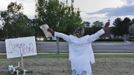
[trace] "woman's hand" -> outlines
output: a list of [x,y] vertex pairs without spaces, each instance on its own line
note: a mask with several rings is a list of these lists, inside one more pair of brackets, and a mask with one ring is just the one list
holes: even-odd
[[48,28],[47,31],[51,33],[53,36],[54,34],[54,30],[50,28]]

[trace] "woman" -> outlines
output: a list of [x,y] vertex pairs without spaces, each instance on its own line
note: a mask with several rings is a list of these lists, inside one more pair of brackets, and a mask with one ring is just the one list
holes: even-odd
[[72,75],[92,75],[92,73],[91,64],[95,63],[95,60],[92,48],[92,42],[99,38],[99,37],[105,33],[105,30],[109,29],[108,28],[107,26],[103,26],[105,27],[94,34],[90,35],[87,35],[83,36],[84,34],[84,29],[80,27],[81,28],[77,28],[74,32],[73,35],[67,35],[63,33],[53,31],[53,30],[49,28],[48,31],[52,33],[55,36],[63,39],[68,42],[69,46],[69,59],[71,62]]

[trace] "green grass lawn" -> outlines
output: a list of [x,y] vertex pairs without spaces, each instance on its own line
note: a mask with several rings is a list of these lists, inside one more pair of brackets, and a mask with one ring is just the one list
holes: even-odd
[[[71,71],[70,62],[68,60],[68,54],[58,54],[52,53],[54,54],[39,54],[36,56],[34,56],[24,57],[24,65],[26,69],[34,71],[33,72],[32,74],[26,74],[29,75],[71,75]],[[96,63],[93,66],[93,75],[133,75],[134,73],[134,54],[119,54],[115,53],[109,54],[103,54],[97,53],[99,54],[95,54]],[[16,65],[19,60],[20,62],[20,58],[6,59],[6,56],[4,55],[0,55],[0,69],[5,69],[6,71],[8,64],[9,66],[11,64]],[[0,70],[0,75],[6,75],[8,74],[3,74],[2,70],[1,72]]]
[[[107,53],[109,54],[105,53],[104,54],[102,53],[103,54],[99,53],[95,53],[95,57],[98,58],[134,58],[134,53],[125,53],[127,54],[123,53],[125,54],[119,53],[109,53],[111,54]],[[31,56],[25,57],[23,58],[68,58],[68,53],[59,53],[61,54],[53,53],[47,53],[45,54],[39,54],[35,56]],[[6,55],[0,55],[0,59],[6,59]]]

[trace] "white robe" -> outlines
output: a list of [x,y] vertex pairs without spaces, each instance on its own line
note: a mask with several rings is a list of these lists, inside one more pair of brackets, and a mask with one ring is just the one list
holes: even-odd
[[69,59],[71,62],[71,66],[72,70],[75,70],[78,75],[79,73],[79,75],[84,71],[88,72],[87,73],[87,75],[92,75],[92,73],[91,64],[95,63],[94,53],[93,52],[91,44],[92,42],[99,38],[99,35],[100,37],[103,33],[104,35],[104,30],[102,29],[100,30],[94,34],[91,35],[87,35],[79,38],[73,35],[67,35],[62,33],[56,32],[54,34],[55,36],[63,39],[68,42],[69,46]]

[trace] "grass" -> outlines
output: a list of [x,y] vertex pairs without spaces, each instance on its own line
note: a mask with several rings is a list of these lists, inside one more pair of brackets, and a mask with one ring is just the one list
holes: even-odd
[[98,54],[100,53],[94,55],[96,56],[94,57],[99,58],[134,58],[134,53],[106,53],[102,54],[104,53],[100,54],[102,53]]
[[[70,62],[68,60],[68,54],[66,53],[57,54],[55,53],[49,53],[51,54],[47,53],[49,54],[39,54],[36,56],[32,56],[24,57],[24,62],[26,69],[31,70],[34,72],[31,74],[26,74],[29,75],[34,75],[32,74],[37,75],[71,75],[71,71]],[[113,53],[106,54],[104,53],[97,53],[97,54],[95,53],[96,62],[93,66],[93,74],[96,75],[133,75],[134,73],[134,54],[129,53],[131,54]],[[8,59],[7,60],[5,55],[0,55],[0,70],[1,68],[3,69],[7,69],[7,66],[10,64],[16,65],[19,60],[20,62],[20,58]],[[8,75],[6,74],[2,74],[1,70],[0,72],[0,75]]]
[[[27,59],[28,58],[67,58],[68,56],[68,54],[62,54],[50,53],[51,54],[48,53],[46,54],[40,54],[33,56],[31,56],[23,57]],[[6,59],[6,55],[0,55],[0,59]],[[15,59],[17,59],[16,57]]]
[[[134,58],[134,53],[122,53],[124,54],[120,53],[95,53],[95,58]],[[45,54],[39,54],[35,56],[31,56],[25,57],[23,58],[68,58],[68,53],[59,53],[61,54],[53,53],[47,53]],[[0,55],[0,59],[6,59],[6,55]]]

